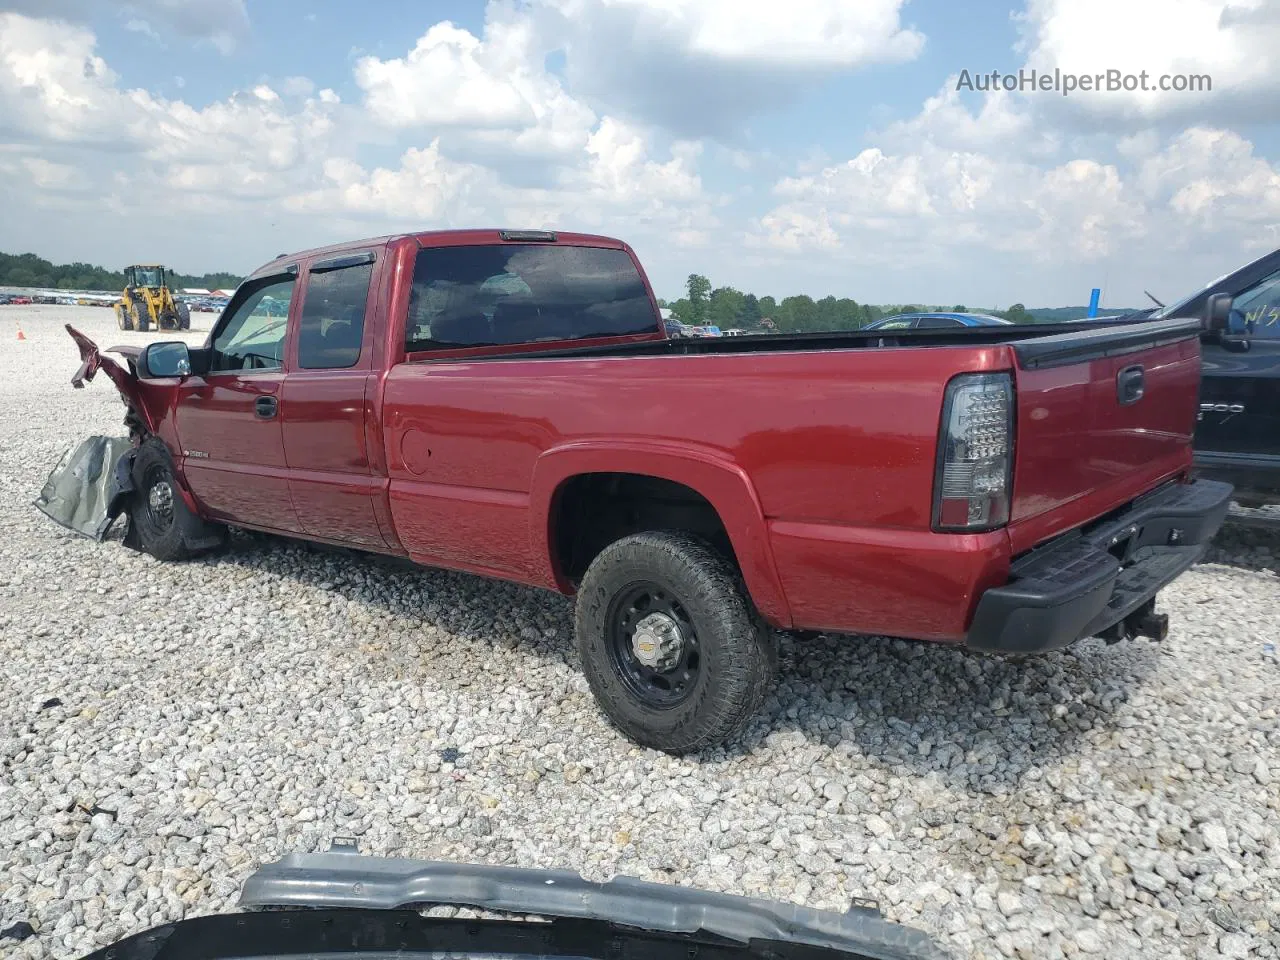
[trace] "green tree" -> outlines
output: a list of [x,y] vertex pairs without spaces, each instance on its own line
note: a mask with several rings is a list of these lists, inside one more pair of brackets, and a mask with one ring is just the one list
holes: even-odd
[[966,306],[961,304],[962,305],[956,305],[951,308],[951,312],[963,313],[967,313],[968,309]]
[[687,279],[687,295],[691,320],[685,321],[694,325],[705,325],[707,321],[707,315],[711,285],[710,281],[704,276],[696,274],[690,274]]
[[754,294],[745,294],[743,302],[743,310],[740,322],[744,328],[753,328],[757,327],[762,316],[761,306],[760,302]]
[[811,297],[807,295],[786,297],[779,306],[779,312],[781,316],[780,330],[788,332],[806,332],[818,329],[817,324],[819,315],[817,306]]
[[[57,265],[30,253],[18,255],[0,253],[0,284],[11,286],[46,287],[61,289],[118,292],[124,288],[123,271],[110,271],[98,266],[81,262]],[[170,271],[168,281],[170,286],[179,289],[184,287],[233,288],[239,285],[241,278],[233,274],[221,272],[196,276],[182,274]]]
[[1019,303],[1015,303],[1006,311],[999,315],[1008,320],[1015,323],[1031,323],[1035,322],[1034,317],[1028,312],[1023,304]]
[[707,314],[708,323],[724,329],[739,326],[740,318],[745,309],[745,296],[739,291],[731,287],[721,287],[713,290],[710,295]]

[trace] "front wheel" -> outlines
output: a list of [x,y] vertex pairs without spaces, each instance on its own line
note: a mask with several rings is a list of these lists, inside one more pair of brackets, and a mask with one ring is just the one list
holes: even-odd
[[588,683],[601,708],[620,731],[640,745],[680,754],[721,744],[739,732],[759,708],[777,676],[777,661],[771,633],[753,609],[734,566],[705,542],[681,533],[649,532],[622,538],[604,549],[589,566],[579,589],[576,612],[576,645]]
[[140,332],[148,332],[150,325],[150,318],[149,309],[138,300],[134,300],[130,305],[128,309],[133,330]]
[[207,523],[188,507],[181,493],[167,448],[153,437],[142,444],[135,455],[132,473],[135,490],[130,509],[130,519],[135,529],[139,546],[158,560],[175,560],[188,558],[224,544],[226,539],[226,528],[220,525]]

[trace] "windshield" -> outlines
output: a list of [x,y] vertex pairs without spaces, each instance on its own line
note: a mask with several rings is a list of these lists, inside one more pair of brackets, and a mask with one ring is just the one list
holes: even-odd
[[159,267],[134,267],[134,285],[144,287],[158,287],[163,285],[163,269]]
[[1231,272],[1222,275],[1207,283],[1188,295],[1152,314],[1154,318],[1163,319],[1183,315],[1188,306],[1206,295],[1208,291],[1226,292],[1237,295],[1267,274],[1273,272],[1275,259],[1280,251],[1272,251]]

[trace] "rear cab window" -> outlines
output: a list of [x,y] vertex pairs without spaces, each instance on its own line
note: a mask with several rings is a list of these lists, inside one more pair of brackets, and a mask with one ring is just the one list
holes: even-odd
[[417,254],[406,331],[406,352],[521,344],[658,333],[661,323],[638,269],[625,249],[533,243],[507,243],[499,245],[428,247]]

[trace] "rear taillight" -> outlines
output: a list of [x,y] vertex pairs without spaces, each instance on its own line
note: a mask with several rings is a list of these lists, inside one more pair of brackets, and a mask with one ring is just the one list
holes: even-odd
[[1013,445],[1013,386],[1008,373],[958,375],[948,383],[945,394],[935,486],[934,529],[942,531],[981,531],[1003,526],[1009,519]]

